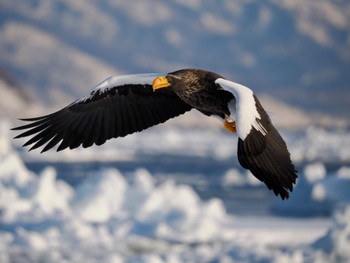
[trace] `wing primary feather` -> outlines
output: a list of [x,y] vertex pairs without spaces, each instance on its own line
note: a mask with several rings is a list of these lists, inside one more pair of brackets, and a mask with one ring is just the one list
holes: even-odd
[[135,105],[137,118],[139,124],[138,124],[140,128],[140,131],[148,127],[150,122],[149,119],[149,112],[148,107],[147,107],[143,104],[137,104]]
[[86,131],[87,132],[83,133],[87,135],[84,137],[83,146],[85,148],[92,146],[93,143],[94,129],[93,127],[95,123],[97,113],[98,112],[95,111],[91,112],[91,117],[90,115],[89,120],[87,123]]
[[91,113],[84,114],[82,113],[78,113],[79,119],[77,122],[77,123],[74,128],[75,131],[81,139],[82,141],[84,138],[84,136],[87,130]]
[[65,149],[69,146],[69,141],[71,140],[67,137],[64,137],[62,141],[58,147],[57,150],[57,152],[61,151]]
[[96,117],[96,121],[94,126],[94,130],[93,143],[95,143],[95,145],[99,145],[103,144],[101,142],[105,143],[105,136],[104,117],[105,119],[103,112],[104,114],[104,110],[103,107],[99,107],[101,108],[98,108],[98,112]]
[[91,139],[91,140],[93,144],[97,142],[98,138],[99,137],[101,132],[102,132],[101,127],[102,129],[102,118],[103,108],[98,107],[96,110],[97,114],[96,112],[95,122],[93,126],[93,135]]
[[57,134],[45,145],[46,146],[42,149],[41,153],[45,152],[49,150],[59,143],[62,139],[61,135]]
[[32,138],[33,142],[28,143],[31,144],[34,142],[36,142],[30,149],[30,151],[35,149],[43,145],[50,140],[53,136],[53,134],[52,127],[48,127],[48,128],[39,133],[34,137]]
[[37,133],[46,128],[49,124],[46,122],[42,124],[41,124],[38,126],[34,127],[29,130],[26,130],[28,131],[22,133],[15,137],[16,139],[19,138],[26,137]]
[[56,119],[52,120],[53,123],[52,128],[54,131],[51,135],[51,139],[56,134],[60,134],[62,141],[57,150],[58,151],[60,151],[68,147],[70,147],[71,148],[73,144],[77,144],[76,139],[77,141],[78,135],[77,137],[76,131],[73,127],[80,121],[79,116],[80,115],[73,112],[68,109],[70,108],[65,108],[60,111],[60,115]]
[[132,112],[134,123],[134,127],[137,132],[141,131],[145,128],[144,127],[142,120],[141,121],[142,117],[140,115],[139,109],[135,103],[131,103],[130,106]]
[[108,134],[110,127],[109,128],[110,118],[109,120],[110,116],[104,111],[106,110],[102,108],[101,111],[102,111],[101,118],[101,129],[95,143],[97,145],[101,145],[105,143],[108,137]]
[[39,117],[29,118],[21,118],[18,120],[25,121],[30,121],[28,122],[38,121],[44,119],[46,119],[50,117],[54,114],[56,113],[52,113],[50,114],[44,115]]
[[125,111],[125,115],[128,125],[125,127],[129,128],[126,130],[126,134],[129,134],[131,130],[135,130],[136,126],[136,124],[133,110],[132,109],[132,104],[130,103],[124,103],[125,107],[124,106]]
[[116,131],[115,135],[113,136],[114,138],[121,137],[123,134],[123,127],[124,125],[122,117],[122,109],[121,111],[119,106],[118,108],[118,105],[122,105],[121,100],[120,102],[120,97],[117,97],[118,99],[114,105],[114,112],[115,116],[114,120],[114,124]]
[[120,122],[122,124],[121,127],[121,132],[120,136],[123,137],[127,135],[129,130],[130,130],[130,127],[128,119],[128,115],[127,111],[126,106],[127,103],[124,102],[124,98],[123,95],[120,99],[121,107],[119,113],[120,111],[120,115],[119,115],[121,119]]
[[109,139],[113,138],[116,133],[115,116],[114,107],[108,107],[108,109],[106,109],[107,113],[108,115],[109,113],[109,126],[107,139]]
[[[39,126],[39,125],[44,123],[47,122],[47,119],[41,119],[43,120],[36,121],[32,123],[28,124],[13,128],[10,130],[21,130],[28,129],[34,127]],[[21,138],[17,136],[16,136],[15,138]]]
[[[34,143],[38,141],[39,140],[49,132],[51,131],[51,126],[49,126],[45,128],[44,129],[29,140],[24,144],[23,143],[23,147],[25,147]],[[32,149],[38,148],[36,147]]]

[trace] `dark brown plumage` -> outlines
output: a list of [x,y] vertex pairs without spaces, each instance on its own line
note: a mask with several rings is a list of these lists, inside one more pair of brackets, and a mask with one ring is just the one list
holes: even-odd
[[207,116],[216,115],[222,118],[230,114],[227,103],[235,97],[229,92],[219,87],[215,82],[215,80],[222,77],[215,73],[199,70],[180,70],[169,74],[167,78],[170,84],[170,89],[174,91],[178,95],[180,99],[198,110]]

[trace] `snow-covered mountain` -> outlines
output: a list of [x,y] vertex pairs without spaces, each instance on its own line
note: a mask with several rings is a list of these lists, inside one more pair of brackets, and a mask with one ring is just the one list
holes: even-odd
[[251,87],[258,93],[266,93],[287,103],[292,107],[298,107],[307,112],[338,116],[349,119],[350,92],[349,88],[350,78],[350,4],[347,0],[331,1],[275,0],[257,1],[235,1],[227,0],[217,1],[185,0],[167,1],[129,1],[113,0],[95,1],[1,0],[0,7],[0,68],[16,78],[32,99],[56,107],[83,95],[106,77],[122,73],[157,72],[165,72],[187,67],[195,67],[216,71],[227,77]]

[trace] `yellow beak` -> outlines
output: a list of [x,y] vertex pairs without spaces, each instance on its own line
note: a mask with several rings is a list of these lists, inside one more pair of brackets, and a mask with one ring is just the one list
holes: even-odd
[[170,84],[166,78],[167,77],[162,76],[158,76],[160,77],[155,78],[152,84],[153,91],[157,91],[155,90],[163,88],[170,86]]

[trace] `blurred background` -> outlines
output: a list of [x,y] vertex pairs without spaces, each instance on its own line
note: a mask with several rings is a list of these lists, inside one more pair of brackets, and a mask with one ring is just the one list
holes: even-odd
[[[136,1],[108,0],[100,1],[36,0],[0,0],[0,262],[49,262],[283,262],[350,262],[350,241],[349,235],[350,211],[347,207],[350,200],[350,4],[347,0],[269,0],[264,1],[236,0],[209,1],[193,0],[159,1]],[[17,134],[8,130],[20,124],[17,118],[32,117],[59,109],[85,95],[101,81],[112,75],[174,71],[183,68],[200,68],[216,72],[231,80],[244,84],[254,90],[286,140],[299,173],[299,181],[289,200],[282,202],[261,183],[239,166],[236,154],[236,138],[224,131],[220,123],[192,111],[180,117],[141,133],[110,141],[103,146],[41,154],[24,150],[20,147],[25,141],[11,139]]]

